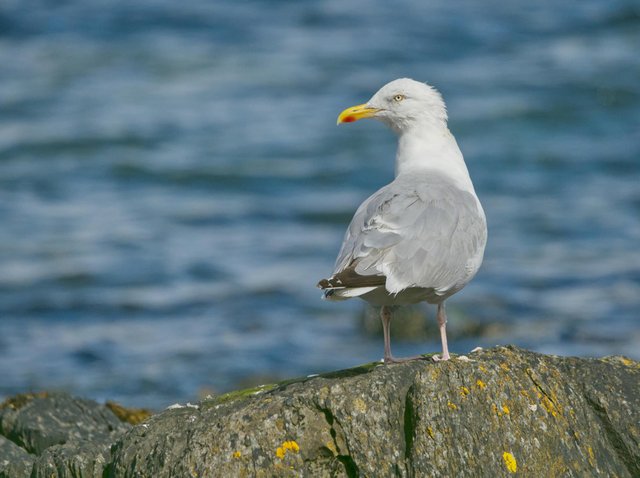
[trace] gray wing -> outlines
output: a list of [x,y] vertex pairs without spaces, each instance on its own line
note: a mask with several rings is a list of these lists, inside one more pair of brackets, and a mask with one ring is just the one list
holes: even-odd
[[[410,287],[430,288],[443,294],[448,290],[464,285],[475,273],[481,262],[486,240],[486,221],[479,202],[474,194],[460,189],[444,176],[430,174],[424,176],[400,177],[371,196],[357,210],[346,233],[336,264],[334,276],[361,276],[365,283],[372,283],[374,278],[381,278],[389,292],[396,293]],[[357,281],[350,286],[360,286]]]

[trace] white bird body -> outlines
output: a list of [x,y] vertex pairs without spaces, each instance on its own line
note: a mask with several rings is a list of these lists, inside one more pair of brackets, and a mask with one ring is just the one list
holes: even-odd
[[428,85],[408,79],[398,79],[384,86],[365,104],[345,110],[339,117],[338,122],[349,122],[368,117],[379,118],[399,135],[394,181],[370,196],[357,210],[348,228],[331,278],[320,281],[319,286],[324,289],[326,298],[336,300],[358,297],[382,308],[382,316],[385,327],[385,361],[397,361],[390,354],[389,324],[391,317],[388,307],[425,301],[439,305],[438,313],[443,343],[443,360],[449,357],[446,342],[444,301],[464,287],[475,275],[482,262],[487,235],[485,214],[477,197],[461,152],[447,125],[446,109],[439,93]]

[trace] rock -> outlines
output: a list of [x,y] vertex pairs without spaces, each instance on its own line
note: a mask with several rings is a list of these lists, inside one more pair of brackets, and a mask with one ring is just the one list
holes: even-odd
[[[120,420],[108,407],[89,400],[75,398],[63,393],[40,393],[19,395],[0,404],[0,438],[4,439],[0,452],[0,470],[4,470],[3,464],[6,460],[14,468],[5,472],[5,476],[18,477],[22,476],[43,477],[102,477],[109,453],[110,445],[131,426]],[[18,464],[29,461],[21,468],[17,468]],[[21,451],[28,459],[18,453],[16,449]]]
[[[83,401],[66,396],[63,400],[80,414],[76,419],[89,425],[90,433],[74,431],[64,419],[58,428],[54,421],[56,407],[38,404],[41,415],[6,416],[7,408],[0,410],[0,433],[15,443],[38,452],[30,476],[179,477],[266,476],[428,476],[432,477],[469,476],[597,476],[640,477],[640,363],[621,357],[598,359],[546,356],[511,347],[501,347],[468,355],[470,359],[436,363],[426,360],[387,366],[376,363],[341,371],[227,394],[192,405],[172,407],[123,432],[129,425],[115,424],[105,407],[91,408]],[[5,461],[16,470],[29,468],[30,463],[20,447],[0,442],[0,471],[7,476]],[[38,424],[39,420],[51,427],[45,439]],[[61,395],[41,399],[62,403]],[[23,424],[16,435],[18,421]],[[60,409],[61,417],[70,416]]]
[[419,361],[389,366],[374,364],[302,380],[244,391],[201,402],[198,408],[187,407],[168,410],[131,429],[113,448],[107,477],[138,476],[170,477],[179,476],[428,476],[432,477],[471,476],[507,476],[516,472],[526,476],[640,476],[640,379],[640,364],[624,358],[590,359],[551,357],[508,347],[471,354],[469,361],[453,360],[442,363]]
[[95,441],[85,440],[72,440],[62,445],[53,445],[44,450],[35,461],[31,478],[70,477],[84,477],[101,478],[110,455],[110,447],[113,440],[100,438]]
[[126,427],[109,409],[90,400],[75,398],[63,393],[48,393],[36,395],[30,400],[15,406],[7,406],[0,411],[0,433],[22,447],[30,453],[39,455],[50,446],[64,444],[72,440],[93,442],[110,441],[111,435],[126,431]]
[[33,467],[34,457],[23,449],[4,437],[0,435],[0,478],[9,478],[14,477],[29,476]]

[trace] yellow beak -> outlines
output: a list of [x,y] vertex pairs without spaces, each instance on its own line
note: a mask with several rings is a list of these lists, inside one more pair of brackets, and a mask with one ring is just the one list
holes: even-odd
[[369,107],[365,104],[361,104],[346,109],[340,113],[337,120],[337,124],[354,122],[361,119],[373,117],[375,113],[379,111],[378,109]]

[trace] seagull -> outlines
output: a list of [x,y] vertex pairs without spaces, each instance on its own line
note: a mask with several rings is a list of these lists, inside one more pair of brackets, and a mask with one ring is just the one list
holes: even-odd
[[398,143],[395,165],[395,179],[365,200],[357,210],[347,230],[331,277],[317,283],[328,300],[342,300],[358,297],[379,308],[384,336],[384,363],[397,363],[422,357],[396,358],[391,354],[390,329],[393,309],[397,306],[426,302],[437,305],[437,317],[442,345],[442,355],[432,357],[437,361],[450,359],[447,343],[445,300],[462,289],[474,276],[482,263],[487,237],[486,217],[476,194],[461,152],[454,137],[448,129],[446,106],[439,92],[427,84],[403,77],[386,84],[366,103],[345,109],[338,117],[337,124],[354,122],[366,118],[373,118],[381,121],[398,135]]

